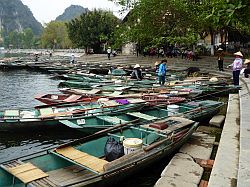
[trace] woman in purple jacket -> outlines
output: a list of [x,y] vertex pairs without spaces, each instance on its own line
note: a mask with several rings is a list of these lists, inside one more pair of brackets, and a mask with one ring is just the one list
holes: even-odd
[[243,61],[242,58],[243,56],[241,52],[239,51],[233,54],[236,56],[236,57],[234,61],[231,65],[228,66],[231,67],[233,72],[233,81],[235,86],[238,86],[239,84],[239,78],[240,72],[242,68]]

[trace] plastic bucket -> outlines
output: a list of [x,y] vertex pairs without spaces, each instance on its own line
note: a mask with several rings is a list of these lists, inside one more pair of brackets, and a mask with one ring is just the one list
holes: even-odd
[[128,138],[124,140],[123,143],[124,149],[124,153],[125,155],[135,151],[136,150],[141,149],[143,144],[142,140],[138,138]]
[[179,106],[177,105],[168,105],[167,108],[168,112],[168,116],[172,116],[177,113],[179,112]]

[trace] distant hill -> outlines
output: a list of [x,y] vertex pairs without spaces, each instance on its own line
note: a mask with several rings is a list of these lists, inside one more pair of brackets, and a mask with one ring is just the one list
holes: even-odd
[[37,35],[41,34],[42,30],[42,26],[34,17],[32,13],[28,7],[21,2],[21,0],[0,0],[0,29],[7,33],[11,31],[16,31],[20,32],[27,28],[31,28],[32,29],[34,34]]
[[56,21],[69,21],[79,16],[84,13],[88,12],[89,11],[88,8],[83,8],[82,6],[76,5],[71,5],[71,6],[65,9],[64,13],[56,18]]

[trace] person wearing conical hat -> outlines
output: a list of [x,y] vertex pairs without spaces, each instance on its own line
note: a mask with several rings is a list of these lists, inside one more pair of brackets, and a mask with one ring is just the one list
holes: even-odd
[[134,67],[133,71],[131,75],[131,79],[133,79],[142,80],[143,76],[142,75],[142,71],[140,69],[140,65],[138,64],[137,63]]
[[219,48],[218,51],[217,59],[218,61],[218,65],[219,71],[224,71],[223,66],[224,57],[224,53],[222,48]]
[[239,78],[240,72],[242,68],[243,60],[242,61],[243,55],[239,50],[238,52],[234,53],[235,57],[235,59],[231,65],[228,66],[231,67],[233,72],[233,81],[235,86],[238,86],[239,84]]
[[248,78],[250,73],[250,59],[246,59],[244,62],[245,67],[244,74],[245,78]]

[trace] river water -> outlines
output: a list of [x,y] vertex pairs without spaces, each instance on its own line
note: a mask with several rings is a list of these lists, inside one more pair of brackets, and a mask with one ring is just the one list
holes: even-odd
[[[43,103],[41,103],[33,98],[35,95],[43,93],[57,93],[58,91],[57,86],[60,81],[56,80],[50,79],[50,75],[38,72],[34,72],[26,70],[0,70],[0,83],[1,87],[0,96],[0,110],[18,108],[29,108]],[[50,132],[26,132],[18,133],[0,132],[0,163],[17,157],[39,151],[83,136],[83,135],[78,132],[69,129],[66,131],[60,131],[60,133]]]

